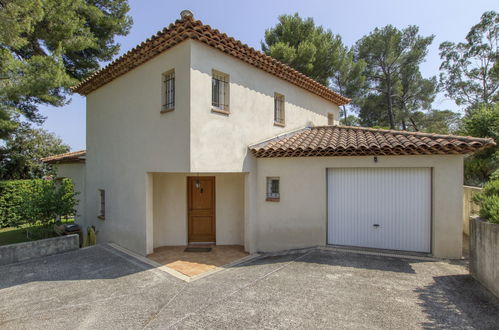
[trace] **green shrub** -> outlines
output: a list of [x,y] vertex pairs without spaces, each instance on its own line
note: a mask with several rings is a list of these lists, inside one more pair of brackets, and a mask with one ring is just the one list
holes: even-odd
[[499,196],[490,196],[483,198],[483,199],[480,205],[480,211],[479,213],[481,217],[488,220],[489,222],[499,224]]
[[36,179],[34,180],[26,180],[6,181],[0,182],[0,227],[19,227],[25,225],[31,225],[38,224],[45,225],[55,221],[64,216],[71,216],[75,215],[76,196],[72,182],[68,179],[64,179],[59,181]]
[[490,222],[499,224],[499,179],[495,179],[485,184],[481,192],[473,197],[473,201],[480,206],[480,216]]
[[11,181],[0,181],[0,228],[7,227],[16,227],[20,225],[21,219],[20,213],[22,200],[21,195],[24,195],[24,191],[28,192],[31,191],[35,180],[13,180]]

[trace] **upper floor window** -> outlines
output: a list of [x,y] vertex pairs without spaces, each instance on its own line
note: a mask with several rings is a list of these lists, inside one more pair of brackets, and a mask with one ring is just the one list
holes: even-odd
[[276,93],[274,95],[274,124],[280,126],[284,126],[285,122],[285,99],[284,95],[283,95]]
[[175,74],[174,69],[163,74],[163,85],[162,112],[166,112],[174,110],[175,106]]
[[214,111],[229,114],[229,75],[213,70],[212,77],[212,106]]

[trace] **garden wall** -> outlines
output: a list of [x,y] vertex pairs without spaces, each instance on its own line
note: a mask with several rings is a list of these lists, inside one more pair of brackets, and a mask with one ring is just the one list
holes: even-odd
[[478,187],[468,186],[464,186],[463,189],[463,230],[464,234],[469,235],[469,228],[470,226],[469,221],[471,216],[478,215],[480,208],[477,204],[473,202],[473,196],[481,192],[482,188]]
[[487,222],[477,217],[475,217],[470,219],[470,271],[472,276],[486,287],[499,298],[499,225]]
[[63,236],[28,242],[0,246],[0,266],[3,265],[28,260],[34,258],[51,255],[74,250],[79,248],[79,235],[71,235]]

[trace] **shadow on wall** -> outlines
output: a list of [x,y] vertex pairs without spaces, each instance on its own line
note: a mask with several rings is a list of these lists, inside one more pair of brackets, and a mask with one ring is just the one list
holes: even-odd
[[479,324],[482,329],[496,329],[498,326],[499,302],[495,297],[469,275],[453,275],[451,276],[444,276],[434,277],[434,283],[425,287],[415,290],[421,302],[419,304],[428,317],[428,322],[421,324],[425,328],[475,328],[475,324]]

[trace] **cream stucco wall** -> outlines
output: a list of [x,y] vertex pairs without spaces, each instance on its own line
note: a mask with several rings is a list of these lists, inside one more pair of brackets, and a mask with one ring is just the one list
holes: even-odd
[[78,223],[85,227],[84,219],[85,205],[85,163],[64,163],[55,165],[57,173],[57,177],[63,178],[67,178],[71,179],[74,185],[75,192],[78,193],[77,197],[78,203],[76,208],[77,214],[76,219]]
[[[276,250],[326,244],[326,168],[335,167],[433,167],[433,254],[442,257],[459,257],[461,252],[462,189],[462,156],[414,156],[380,157],[377,164],[369,157],[342,157],[255,159],[248,151],[248,145],[312,124],[327,125],[327,113],[334,113],[335,118],[339,118],[339,107],[317,96],[234,58],[193,40],[187,40],[91,93],[87,98],[87,152],[85,170],[85,224],[97,226],[99,242],[112,241],[141,254],[151,253],[154,246],[187,244],[186,173],[211,173],[217,177],[217,244],[244,244],[249,252]],[[211,77],[213,68],[230,76],[230,116],[211,112]],[[176,105],[174,111],[161,115],[162,73],[175,68],[176,84]],[[275,91],[286,96],[286,126],[282,128],[273,124],[273,100]],[[267,176],[281,176],[281,201],[276,203],[265,202],[265,180]],[[106,190],[106,220],[98,219],[98,189]]]
[[[99,231],[98,238],[100,242],[112,241],[141,254],[151,253],[155,243],[172,237],[157,237],[155,221],[154,206],[155,173],[162,172],[176,173],[209,172],[251,172],[247,187],[243,185],[243,191],[254,191],[254,162],[247,152],[248,145],[278,134],[311,124],[326,124],[328,111],[339,117],[339,110],[337,106],[315,95],[222,53],[192,40],[187,40],[92,92],[87,97],[87,151],[85,184],[86,188],[85,219],[86,225],[95,225]],[[226,116],[211,113],[211,69],[217,69],[230,75],[231,115]],[[162,73],[175,69],[175,111],[160,114],[162,102]],[[273,126],[273,97],[275,91],[286,96],[286,128]],[[231,236],[226,238],[221,233],[220,240],[228,242],[241,242],[233,236],[245,232],[244,241],[249,243],[251,230],[227,229]],[[97,219],[99,204],[99,188],[106,191],[106,220]],[[244,227],[251,227],[256,213],[249,206],[243,206],[242,217],[247,220]],[[246,195],[248,205],[252,205],[251,196]]]
[[[86,210],[86,223],[97,226],[99,242],[112,241],[138,253],[145,254],[152,251],[153,243],[152,212],[147,211],[151,204],[151,180],[147,173],[167,171],[188,172],[190,159],[190,127],[189,96],[190,90],[189,77],[190,69],[189,42],[184,42],[98,89],[87,96]],[[175,68],[176,82],[176,111],[164,114],[160,113],[162,102],[162,73]],[[99,202],[98,188],[106,191],[106,220],[97,219]]]
[[[327,113],[334,113],[334,118],[339,119],[339,107],[328,101],[295,85],[278,78],[244,62],[194,40],[191,47],[191,92],[190,96],[191,108],[191,172],[206,172],[215,171],[220,172],[253,171],[247,156],[249,145],[308,125],[327,125]],[[230,87],[230,115],[216,113],[211,111],[212,93],[211,87],[212,69],[229,75]],[[274,126],[274,92],[285,95],[285,127]]]
[[[153,173],[153,206],[154,228],[154,247],[162,246],[181,245],[187,245],[187,177],[194,174],[180,173]],[[216,200],[216,244],[221,245],[243,245],[244,229],[244,187],[245,173],[207,174],[203,172],[202,176],[215,176]]]
[[[371,157],[325,157],[257,159],[256,219],[254,251],[272,251],[326,244],[327,203],[326,168],[357,167],[432,167],[432,254],[437,257],[460,258],[462,251],[462,200],[463,156],[379,156],[376,164]],[[265,185],[267,176],[280,176],[280,202],[265,202]]]

